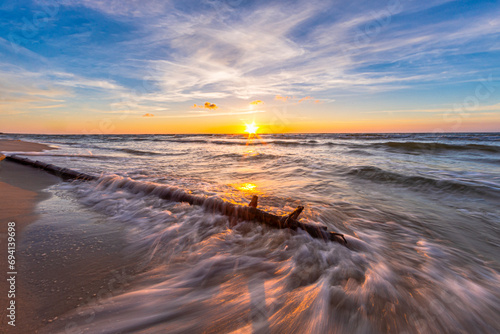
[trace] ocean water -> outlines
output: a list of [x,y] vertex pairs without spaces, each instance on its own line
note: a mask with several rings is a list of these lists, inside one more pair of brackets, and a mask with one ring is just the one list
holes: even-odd
[[[30,158],[101,176],[97,182],[63,182],[54,189],[123,228],[127,237],[126,253],[134,255],[138,272],[130,288],[106,296],[73,312],[73,323],[54,328],[54,332],[97,333],[418,333],[500,333],[500,133],[460,133],[456,134],[296,134],[262,135],[252,138],[236,135],[4,135],[0,137],[47,143],[60,149],[24,155]],[[207,198],[215,197],[246,205],[254,194],[259,196],[259,208],[278,214],[289,213],[299,205],[306,206],[300,221],[327,225],[329,230],[344,233],[351,247],[314,239],[302,231],[275,230],[255,222],[230,222],[228,218],[187,204],[163,201],[151,193],[140,192],[141,184],[150,184],[149,190],[168,184]],[[78,316],[85,316],[85,321],[77,321]]]

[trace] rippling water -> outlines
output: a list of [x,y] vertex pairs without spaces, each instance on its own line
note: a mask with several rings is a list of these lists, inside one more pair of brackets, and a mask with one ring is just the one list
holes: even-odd
[[[264,135],[251,139],[238,135],[137,135],[77,136],[8,135],[12,138],[50,143],[60,149],[36,154],[36,159],[90,173],[104,174],[97,183],[62,183],[59,188],[126,229],[129,243],[127,252],[141,256],[140,273],[132,290],[113,295],[101,302],[90,322],[78,326],[77,330],[90,333],[142,332],[147,333],[252,332],[267,333],[496,333],[500,331],[500,206],[500,134],[306,134]],[[196,194],[247,205],[253,194],[259,195],[259,208],[280,214],[292,211],[298,205],[305,205],[302,221],[325,224],[330,230],[344,233],[352,248],[311,238],[305,233],[271,229],[258,223],[241,222],[234,226],[225,217],[205,212],[202,208],[160,200],[156,196],[135,191],[137,182],[177,186]]]

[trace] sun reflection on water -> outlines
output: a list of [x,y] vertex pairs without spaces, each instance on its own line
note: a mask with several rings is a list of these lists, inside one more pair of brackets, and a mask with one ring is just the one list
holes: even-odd
[[256,190],[256,185],[252,183],[244,183],[240,185],[236,188],[239,190],[247,192],[255,192]]

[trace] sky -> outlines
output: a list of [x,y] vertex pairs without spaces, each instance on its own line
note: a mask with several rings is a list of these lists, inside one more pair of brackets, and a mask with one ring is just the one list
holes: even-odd
[[4,1],[0,3],[0,132],[97,134],[116,133],[242,133],[246,125],[255,122],[261,133],[308,132],[436,132],[500,131],[500,1],[401,0],[335,1],[296,0],[289,1],[203,0],[199,1],[113,0],[36,0],[32,1]]

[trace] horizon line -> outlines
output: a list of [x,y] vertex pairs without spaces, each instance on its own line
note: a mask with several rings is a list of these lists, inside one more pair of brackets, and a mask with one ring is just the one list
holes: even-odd
[[[288,132],[274,133],[270,132],[266,133],[256,133],[259,135],[272,135],[295,134],[463,134],[467,133],[474,134],[500,134],[500,131],[444,131],[440,132]],[[106,136],[143,135],[217,135],[247,135],[247,133],[16,133],[10,133],[0,132],[0,135],[65,135],[72,136],[76,135],[89,136],[95,136],[99,135]]]

